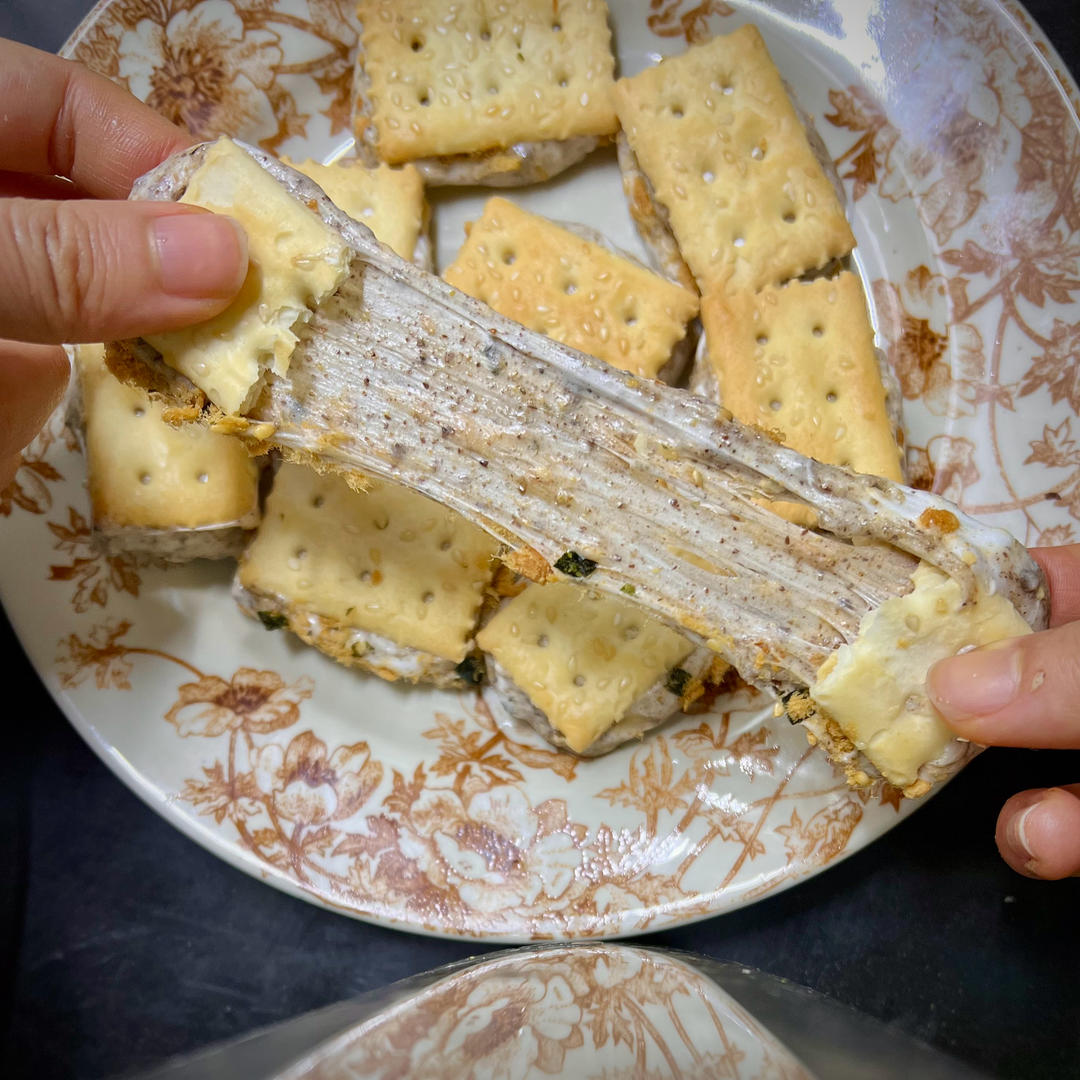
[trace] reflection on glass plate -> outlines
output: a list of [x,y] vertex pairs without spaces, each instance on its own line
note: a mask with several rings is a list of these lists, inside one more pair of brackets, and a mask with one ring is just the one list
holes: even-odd
[[517,950],[446,976],[375,1014],[278,1075],[275,1080],[385,1080],[395,1077],[418,1076],[429,1078],[501,1077],[510,1080],[557,1075],[604,1080],[629,1080],[653,1077],[755,1077],[776,1080],[815,1080],[789,1049],[704,972],[671,954],[622,946],[589,946]]
[[[357,916],[433,933],[513,940],[627,934],[723,912],[796,882],[872,841],[908,811],[890,787],[851,792],[796,730],[778,727],[761,698],[742,697],[718,711],[681,719],[644,741],[592,762],[557,753],[530,732],[501,726],[481,698],[393,686],[359,676],[240,616],[228,595],[228,567],[200,564],[162,572],[91,548],[83,461],[58,424],[26,451],[14,485],[0,503],[3,602],[39,672],[73,723],[122,779],[180,828],[232,863],[287,890]],[[813,115],[848,189],[858,255],[879,335],[903,388],[911,475],[1031,544],[1070,541],[1080,512],[1080,453],[1071,424],[1080,402],[1080,273],[1080,141],[1070,101],[1076,89],[1023,11],[1005,3],[936,5],[918,0],[888,0],[854,22],[848,5],[792,0],[774,6],[653,0],[612,5],[623,74],[694,41],[754,19],[802,104]],[[65,49],[203,136],[226,132],[294,157],[331,158],[349,146],[350,59],[357,34],[349,0],[115,0],[97,5]],[[514,193],[527,207],[557,219],[585,221],[627,249],[639,252],[612,153],[603,151],[551,183]],[[439,191],[433,197],[440,265],[449,261],[487,193]]]
[[705,1077],[733,1080],[860,1080],[871,1075],[877,1080],[979,1080],[980,1074],[876,1020],[803,987],[750,968],[691,954],[605,943],[523,947],[441,967],[163,1065],[136,1080],[230,1080],[237,1076],[275,1080],[391,1080],[405,1076],[464,1080],[540,1080],[552,1074],[594,1080],[698,1080]]

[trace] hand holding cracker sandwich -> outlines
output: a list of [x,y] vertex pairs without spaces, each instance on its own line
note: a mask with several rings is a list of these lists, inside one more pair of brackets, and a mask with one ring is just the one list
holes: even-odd
[[222,310],[240,287],[246,271],[246,239],[230,220],[191,207],[124,201],[134,179],[193,140],[108,80],[75,64],[12,42],[0,40],[0,217],[0,261],[5,278],[0,307],[0,489],[10,480],[17,453],[30,441],[59,400],[68,377],[68,362],[58,343],[99,341],[181,326],[207,318]]
[[[931,670],[928,683],[931,700],[958,734],[982,744],[1047,748],[1080,749],[1080,544],[1031,551],[1045,571],[1052,593],[1051,629],[960,655],[940,663]],[[1003,857],[1014,869],[1027,876],[1052,880],[1080,874],[1080,784],[1021,792],[1007,802],[998,819],[996,838]]]

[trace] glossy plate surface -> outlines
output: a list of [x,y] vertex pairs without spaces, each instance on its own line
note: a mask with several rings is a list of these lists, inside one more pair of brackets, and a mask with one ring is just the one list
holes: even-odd
[[[285,890],[353,915],[417,931],[511,941],[629,934],[721,913],[797,882],[871,842],[910,811],[890,788],[853,793],[796,730],[776,725],[761,699],[727,702],[726,711],[683,718],[642,742],[591,763],[555,752],[530,732],[508,728],[475,697],[393,686],[343,670],[284,634],[268,632],[239,614],[229,597],[230,566],[201,564],[164,571],[97,554],[90,544],[84,463],[57,424],[25,453],[15,484],[0,502],[0,596],[40,674],[77,729],[123,780],[178,827],[235,865]],[[1070,542],[1080,513],[1080,446],[1072,427],[1080,402],[1080,147],[1075,88],[1039,31],[1018,8],[1003,3],[882,0],[876,5],[794,0],[732,7],[717,0],[612,4],[621,71],[627,75],[691,42],[754,20],[804,107],[812,114],[847,187],[863,276],[880,336],[902,385],[911,475],[1031,544]],[[350,61],[357,30],[347,0],[109,0],[90,13],[65,50],[204,136],[227,132],[289,156],[329,159],[348,148]],[[588,223],[627,249],[639,251],[611,151],[603,151],[555,181],[511,195],[552,218]],[[438,264],[448,263],[487,192],[433,193]]]

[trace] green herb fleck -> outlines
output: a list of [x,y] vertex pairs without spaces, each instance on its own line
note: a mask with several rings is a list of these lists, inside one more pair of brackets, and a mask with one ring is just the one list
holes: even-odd
[[467,657],[455,667],[455,672],[467,685],[474,686],[482,685],[485,681],[486,675],[482,657],[476,653]]
[[256,613],[259,619],[267,630],[278,630],[287,627],[288,623],[287,615],[267,610],[261,610]]
[[597,563],[573,551],[567,551],[555,562],[555,568],[568,576],[575,578],[585,578],[592,574],[597,567]]
[[629,596],[635,595],[636,589],[633,584],[628,583],[621,586],[620,592],[621,592]]
[[665,684],[667,690],[678,697],[682,697],[691,681],[692,677],[689,672],[681,668],[677,667],[670,671]]

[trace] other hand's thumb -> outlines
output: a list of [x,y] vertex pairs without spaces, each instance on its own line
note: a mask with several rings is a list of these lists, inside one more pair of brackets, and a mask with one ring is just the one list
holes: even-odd
[[1053,748],[1080,748],[1080,620],[1049,630],[1005,641],[941,661],[932,668],[926,681],[931,701],[953,729],[961,735],[980,744]]

